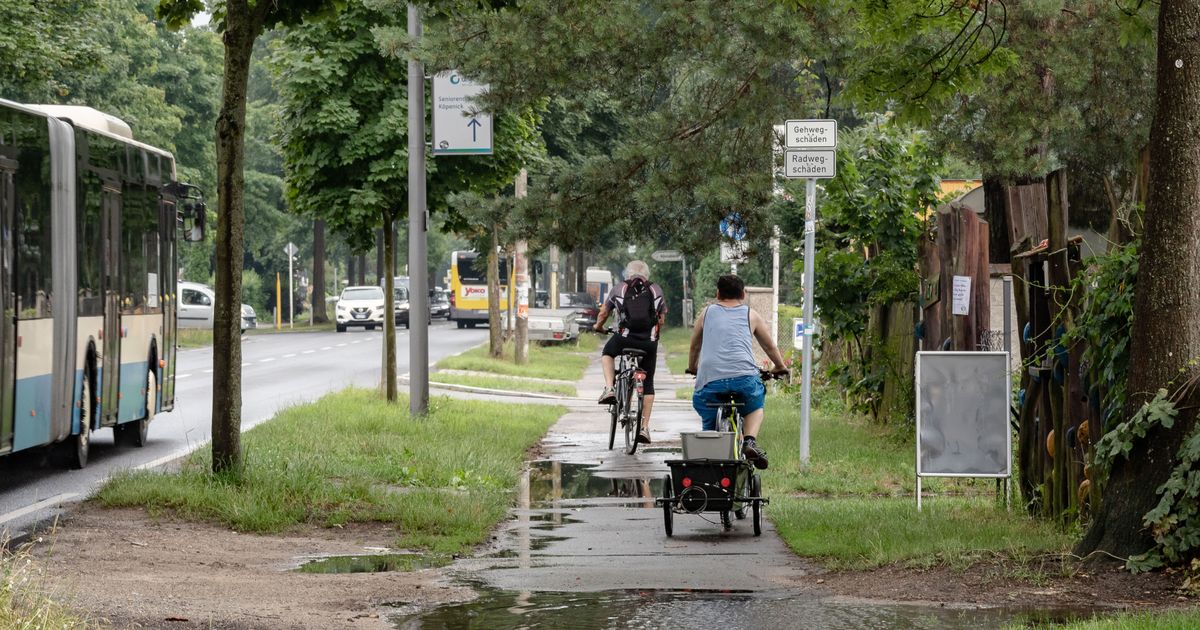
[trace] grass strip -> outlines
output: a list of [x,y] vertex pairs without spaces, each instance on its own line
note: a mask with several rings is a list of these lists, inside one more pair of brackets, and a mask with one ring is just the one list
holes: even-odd
[[551,394],[574,397],[578,394],[574,386],[562,383],[543,382],[510,378],[455,374],[433,373],[430,377],[431,382],[436,382],[502,390]]
[[1050,523],[1034,520],[1018,508],[1010,512],[995,498],[995,481],[982,479],[929,478],[923,481],[927,496],[922,513],[915,510],[915,453],[911,428],[897,429],[875,424],[846,410],[836,396],[821,390],[811,417],[810,463],[802,469],[799,459],[800,408],[797,394],[768,395],[765,420],[758,441],[769,451],[771,465],[764,475],[764,493],[773,499],[767,512],[783,539],[797,555],[819,558],[833,569],[863,569],[896,563],[916,567],[942,565],[961,567],[998,555],[1021,559],[1040,553],[1059,553],[1068,550],[1073,538]]
[[660,351],[665,352],[665,360],[669,370],[672,374],[683,375],[687,367],[690,344],[691,328],[672,327],[663,329],[660,338]]
[[177,347],[183,349],[197,348],[211,346],[213,342],[213,331],[209,329],[181,329],[177,329]]
[[461,354],[443,359],[436,364],[439,369],[452,369],[491,373],[503,375],[574,381],[581,379],[589,361],[588,355],[566,350],[571,344],[563,344],[563,347],[530,345],[528,356],[529,362],[520,366],[513,361],[513,343],[505,343],[503,357],[499,358],[489,356],[486,345],[475,348]]
[[[1009,512],[991,498],[975,497],[941,497],[929,499],[920,513],[912,499],[888,498],[800,498],[784,496],[772,499],[768,513],[784,541],[799,556],[819,558],[831,569],[865,569],[897,563],[918,568],[937,566],[966,567],[976,561],[994,557],[998,554],[1019,558],[1045,552],[1058,553],[1068,549],[1073,540],[1070,535],[1045,522],[1036,521],[1020,511]],[[775,490],[768,485],[768,495]]]
[[240,476],[215,476],[210,473],[211,451],[207,446],[188,457],[178,474],[143,471],[119,473],[98,492],[96,499],[106,507],[141,506],[152,512],[170,512],[182,518],[217,521],[241,531],[271,533],[302,524],[336,526],[352,522],[393,522],[400,532],[396,546],[445,554],[461,553],[482,541],[511,505],[525,453],[565,410],[560,407],[432,398],[428,417],[415,421],[408,417],[406,398],[391,406],[371,390],[349,389],[287,410],[244,434],[245,467]]
[[1059,630],[1190,630],[1200,627],[1200,610],[1194,609],[1155,612],[1125,613],[1077,621],[1064,624],[1054,623],[1043,623],[1032,626],[1024,624],[1008,626],[1011,629],[1032,627]]

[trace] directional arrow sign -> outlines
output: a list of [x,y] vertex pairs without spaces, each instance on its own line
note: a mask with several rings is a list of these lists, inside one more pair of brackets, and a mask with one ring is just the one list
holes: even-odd
[[657,250],[650,255],[652,259],[659,262],[678,262],[683,260],[683,254],[677,250]]
[[487,155],[493,153],[493,122],[491,113],[480,111],[475,99],[489,89],[486,84],[478,83],[460,75],[456,70],[438,73],[433,79],[432,100],[432,119],[433,155]]

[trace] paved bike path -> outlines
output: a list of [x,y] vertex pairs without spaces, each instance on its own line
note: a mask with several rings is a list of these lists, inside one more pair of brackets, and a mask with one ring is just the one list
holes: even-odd
[[[452,572],[500,589],[523,591],[594,591],[623,589],[775,591],[805,586],[803,578],[818,569],[788,551],[765,516],[762,537],[753,537],[750,519],[735,522],[733,530],[724,533],[717,514],[692,515],[676,514],[674,538],[665,537],[662,509],[654,507],[653,498],[661,495],[661,481],[669,472],[663,460],[680,458],[679,432],[698,429],[699,420],[687,402],[675,399],[675,387],[691,388],[691,379],[671,375],[660,357],[656,380],[657,395],[651,428],[653,443],[631,456],[623,453],[623,435],[618,432],[616,449],[607,449],[610,422],[606,407],[574,408],[551,428],[541,444],[539,459],[531,462],[522,479],[518,502],[490,548],[480,556],[457,563]],[[580,397],[598,397],[602,380],[597,354],[577,387]],[[770,496],[770,470],[764,474],[764,494]]]

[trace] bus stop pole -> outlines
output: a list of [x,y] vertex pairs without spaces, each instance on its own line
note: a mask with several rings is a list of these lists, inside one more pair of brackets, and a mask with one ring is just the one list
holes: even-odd
[[[413,417],[427,414],[429,393],[428,376],[429,363],[428,354],[429,314],[428,307],[427,234],[425,127],[424,71],[423,64],[414,57],[410,57],[408,67],[408,217],[409,221],[410,329],[409,359],[410,413]],[[414,45],[420,42],[422,29],[419,12],[415,4],[409,2],[407,10],[408,34]]]
[[800,438],[800,465],[808,465],[810,450],[810,421],[812,362],[814,319],[814,293],[815,224],[816,204],[816,180],[810,177],[806,181],[806,194],[804,248],[804,317],[802,391],[802,400]]

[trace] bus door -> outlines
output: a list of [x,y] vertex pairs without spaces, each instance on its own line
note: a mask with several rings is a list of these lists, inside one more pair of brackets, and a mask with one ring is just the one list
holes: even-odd
[[17,161],[0,157],[0,452],[8,452],[12,448],[14,433],[14,390],[16,374],[15,369],[15,329],[13,261],[13,221],[15,206],[15,192],[12,178],[17,168]]
[[101,239],[103,243],[102,271],[104,302],[104,314],[101,371],[102,379],[100,388],[101,398],[101,426],[113,425],[117,422],[119,407],[119,385],[121,326],[120,315],[121,310],[120,255],[120,222],[121,194],[118,182],[105,178],[102,185],[102,216]]
[[176,201],[163,199],[160,202],[160,249],[159,292],[163,318],[162,338],[159,347],[159,359],[164,361],[164,367],[161,371],[159,400],[162,410],[167,411],[173,409],[176,367],[177,295],[177,254],[176,250],[177,210]]

